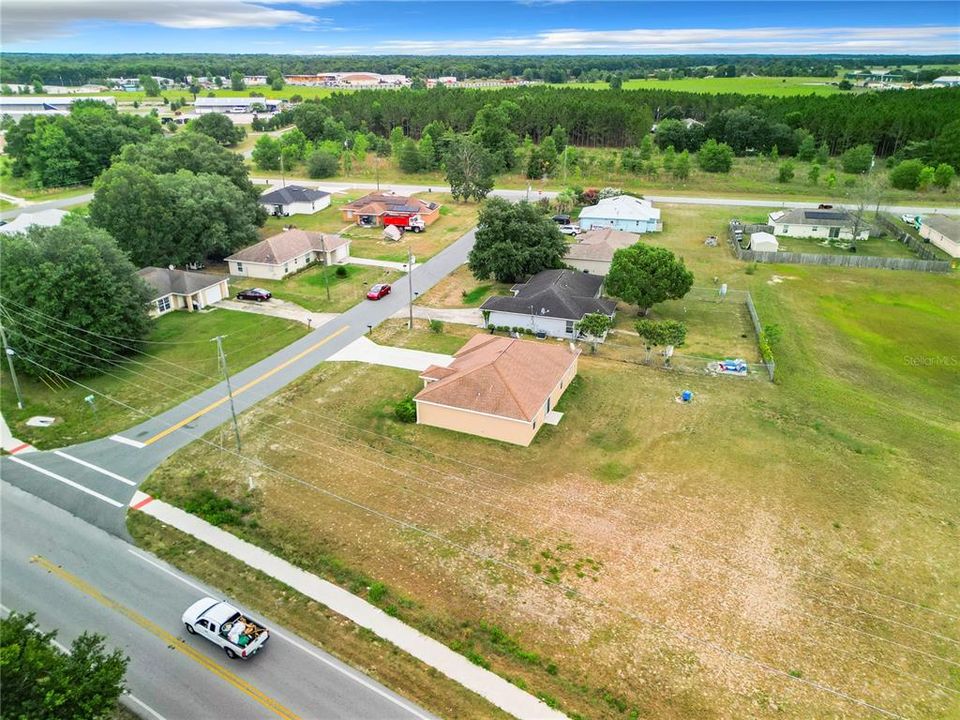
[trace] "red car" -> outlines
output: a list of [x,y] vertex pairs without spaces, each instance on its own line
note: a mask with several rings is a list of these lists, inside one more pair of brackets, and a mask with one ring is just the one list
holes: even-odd
[[388,284],[378,284],[371,287],[367,294],[367,298],[371,300],[378,300],[388,295],[391,291],[391,286]]

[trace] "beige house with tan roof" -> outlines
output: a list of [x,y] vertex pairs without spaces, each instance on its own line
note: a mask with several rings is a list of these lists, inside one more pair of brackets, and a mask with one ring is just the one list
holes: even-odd
[[290,229],[241,250],[226,258],[230,274],[245,277],[280,280],[317,262],[329,265],[346,262],[349,258],[350,240],[339,235]]
[[562,416],[553,409],[577,373],[580,350],[570,345],[531,341],[491,335],[475,335],[454,356],[453,362],[447,367],[431,365],[419,375],[426,385],[415,397],[418,424],[448,429],[528,447],[544,423],[556,425]]
[[619,249],[630,247],[640,241],[639,235],[611,228],[599,228],[586,231],[576,237],[577,242],[568,246],[564,261],[568,266],[592,274],[605,276],[609,272],[614,252]]

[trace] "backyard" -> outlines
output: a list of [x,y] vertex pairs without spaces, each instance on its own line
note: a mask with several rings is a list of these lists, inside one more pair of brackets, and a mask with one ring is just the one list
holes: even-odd
[[[83,442],[119,432],[184,400],[221,380],[215,346],[210,339],[224,334],[223,346],[233,374],[259,361],[305,334],[308,329],[299,323],[258,315],[219,309],[199,313],[173,312],[157,319],[143,352],[111,363],[102,374],[80,379],[81,386],[51,377],[36,379],[18,373],[26,407],[19,411],[6,368],[2,369],[2,412],[15,437],[41,448],[50,448]],[[53,339],[71,345],[75,354],[101,355],[93,340],[88,348],[82,337],[74,337],[51,323],[41,330]],[[26,425],[27,419],[38,415],[57,417],[57,423],[45,429]],[[84,397],[92,393],[96,396],[93,405],[85,402]]]
[[[561,401],[562,423],[544,428],[528,449],[395,420],[393,404],[422,387],[416,372],[350,363],[328,363],[240,418],[249,463],[193,445],[170,459],[149,481],[145,490],[181,505],[202,488],[250,506],[243,518],[228,528],[342,584],[528,689],[583,717],[870,717],[870,710],[807,684],[819,683],[910,717],[943,718],[959,712],[955,615],[960,614],[957,519],[948,511],[960,501],[954,461],[960,446],[956,347],[960,346],[960,284],[954,275],[798,266],[751,266],[734,260],[727,247],[704,247],[703,238],[724,228],[730,208],[666,207],[664,232],[650,238],[682,254],[702,286],[717,280],[753,293],[763,322],[781,325],[777,384],[664,372],[584,354],[579,377]],[[376,341],[450,353],[475,330],[447,325],[441,335],[393,321],[374,330]],[[375,593],[349,579],[352,571],[383,584]],[[683,315],[684,300],[653,312]],[[674,402],[682,388],[695,393],[689,405]]]
[[392,283],[402,276],[399,272],[379,267],[348,264],[327,267],[319,264],[315,265],[278,281],[257,278],[233,279],[238,289],[256,287],[269,290],[275,298],[294,303],[312,312],[340,313],[363,301],[370,286],[379,283]]

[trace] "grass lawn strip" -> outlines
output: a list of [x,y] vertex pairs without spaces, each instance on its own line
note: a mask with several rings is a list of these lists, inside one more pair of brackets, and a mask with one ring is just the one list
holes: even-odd
[[128,516],[128,528],[138,545],[187,573],[215,587],[265,618],[282,624],[313,644],[320,647],[440,717],[475,718],[509,718],[507,714],[450,679],[367,630],[358,626],[327,608],[257,570],[243,565],[238,573],[237,564],[227,555],[145,514],[134,512]]
[[[307,328],[300,323],[264,316],[215,309],[200,313],[174,312],[157,319],[152,333],[143,353],[126,359],[113,357],[117,364],[108,364],[104,374],[81,379],[84,384],[141,412],[129,410],[103,397],[98,397],[93,406],[83,401],[89,391],[72,383],[57,382],[54,378],[38,379],[19,373],[25,404],[24,410],[18,410],[6,368],[1,370],[3,414],[15,436],[42,449],[83,442],[119,432],[167,409],[220,381],[215,346],[208,339],[225,334],[224,346],[233,374],[248,367],[306,334]],[[101,355],[95,340],[51,322],[37,322],[36,331],[48,336],[47,343],[73,353]],[[24,423],[36,414],[57,417],[59,421],[49,428],[32,428]]]

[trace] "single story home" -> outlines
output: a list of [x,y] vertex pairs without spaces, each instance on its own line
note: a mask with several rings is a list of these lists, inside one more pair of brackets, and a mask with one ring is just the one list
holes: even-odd
[[335,234],[329,234],[293,229],[289,229],[246,248],[225,258],[231,275],[256,278],[279,280],[288,275],[302,270],[314,262],[320,262],[329,265],[346,262],[349,257],[350,240]]
[[453,362],[447,367],[431,365],[420,374],[425,386],[415,397],[418,424],[433,426],[524,446],[528,446],[544,423],[557,424],[562,416],[553,409],[577,373],[580,350],[566,344],[551,344],[491,335],[475,335],[455,354]]
[[174,310],[183,309],[192,312],[229,297],[228,280],[225,276],[174,269],[170,268],[146,267],[137,273],[153,291],[150,312],[151,316],[158,316]]
[[954,258],[960,258],[960,218],[937,214],[921,217],[919,225],[919,235]]
[[52,227],[60,225],[62,221],[69,213],[59,209],[48,209],[36,212],[26,212],[22,213],[9,222],[0,227],[0,233],[5,234],[13,234],[26,231],[33,226],[48,227]]
[[253,113],[255,106],[262,106],[267,113],[273,113],[280,109],[284,101],[279,99],[260,97],[216,97],[212,98],[198,97],[194,103],[194,112],[198,114],[215,113]]
[[603,314],[613,318],[617,302],[600,296],[603,280],[603,276],[568,270],[545,270],[531,277],[526,283],[515,285],[512,289],[513,295],[490,297],[480,308],[486,325],[517,327],[554,337],[573,339],[577,338],[576,322],[588,314]]
[[579,226],[585,230],[596,228],[610,227],[622,231],[638,233],[661,231],[660,210],[653,207],[650,201],[628,195],[620,195],[600,200],[596,205],[584,207],[579,214]]
[[427,202],[411,196],[401,196],[390,193],[372,193],[341,206],[342,220],[366,227],[383,226],[385,217],[408,218],[419,216],[427,226],[439,219],[441,206],[434,202]]
[[290,185],[271,190],[261,195],[260,200],[261,204],[269,214],[277,216],[287,216],[293,214],[312,214],[329,206],[331,201],[330,193],[298,185]]
[[779,248],[779,243],[774,235],[766,232],[755,232],[750,234],[750,240],[749,249],[758,252],[777,252]]
[[[809,238],[822,238],[852,240],[855,219],[849,211],[841,209],[794,209],[787,211],[777,211],[768,215],[768,224],[774,227],[773,234],[777,236]],[[868,239],[870,232],[869,223],[863,222],[858,230],[858,240]]]
[[601,228],[589,230],[577,236],[575,243],[568,246],[564,259],[565,263],[573,268],[597,275],[605,276],[609,271],[614,252],[619,249],[629,247],[639,242],[639,235],[610,228]]

